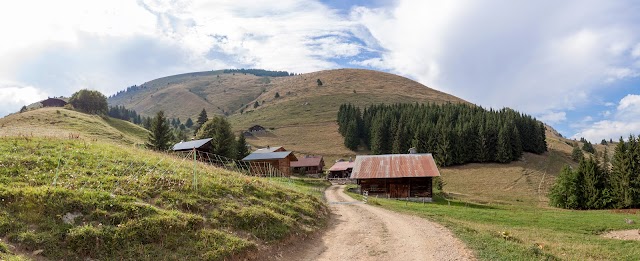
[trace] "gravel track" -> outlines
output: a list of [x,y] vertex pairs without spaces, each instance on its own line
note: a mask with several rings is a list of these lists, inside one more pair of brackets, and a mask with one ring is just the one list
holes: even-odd
[[331,207],[332,218],[325,233],[316,238],[281,253],[277,259],[282,260],[426,260],[475,260],[472,254],[461,241],[454,237],[450,231],[440,225],[418,217],[391,211],[377,207],[367,205],[355,200],[344,193],[344,185],[333,185],[325,191],[326,198]]

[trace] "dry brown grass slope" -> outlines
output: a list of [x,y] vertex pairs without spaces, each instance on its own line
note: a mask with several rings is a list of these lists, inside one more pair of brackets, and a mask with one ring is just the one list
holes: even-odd
[[0,119],[0,137],[25,136],[67,138],[97,140],[123,144],[143,144],[146,140],[148,131],[141,127],[126,121],[113,118],[87,114],[61,108],[43,108],[20,113],[12,114]]
[[220,71],[211,71],[178,75],[161,78],[147,82],[141,85],[146,87],[138,91],[121,94],[109,99],[109,105],[123,105],[129,109],[133,109],[142,115],[153,116],[158,110],[163,110],[168,117],[178,117],[184,122],[188,116],[194,119],[204,107],[210,115],[217,114],[230,114],[252,101],[265,90],[270,88],[270,78],[257,76],[249,74],[225,74]]

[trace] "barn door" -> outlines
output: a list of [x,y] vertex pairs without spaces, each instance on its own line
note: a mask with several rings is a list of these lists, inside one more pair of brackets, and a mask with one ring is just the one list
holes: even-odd
[[404,198],[409,197],[409,185],[407,184],[390,184],[390,197],[393,198]]

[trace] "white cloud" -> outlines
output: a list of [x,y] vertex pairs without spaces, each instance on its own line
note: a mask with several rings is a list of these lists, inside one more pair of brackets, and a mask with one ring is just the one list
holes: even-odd
[[41,100],[47,98],[47,93],[44,92],[32,86],[22,86],[18,84],[12,83],[0,83],[0,101],[4,101],[0,105],[0,114],[3,115],[19,111],[21,107]]
[[602,139],[617,139],[620,137],[626,138],[629,134],[640,135],[640,95],[630,94],[621,99],[618,104],[616,113],[613,113],[606,111],[601,114],[606,117],[613,115],[613,119],[607,119],[596,122],[592,124],[588,124],[579,126],[580,130],[575,134],[574,133],[573,138],[583,137],[592,142],[596,142]]
[[549,113],[542,114],[538,119],[546,123],[553,124],[555,124],[563,122],[566,120],[566,112],[547,112]]
[[373,66],[411,77],[427,85],[453,94],[473,102],[492,107],[508,106],[534,114],[570,109],[591,101],[591,93],[596,89],[606,87],[605,81],[613,82],[622,78],[637,77],[638,73],[629,66],[632,44],[640,38],[636,16],[628,11],[630,2],[565,1],[561,3],[554,1],[517,2],[499,1],[420,1],[400,0],[394,10],[361,8],[354,10],[352,16],[367,27],[384,50],[380,60],[370,59],[353,63]]

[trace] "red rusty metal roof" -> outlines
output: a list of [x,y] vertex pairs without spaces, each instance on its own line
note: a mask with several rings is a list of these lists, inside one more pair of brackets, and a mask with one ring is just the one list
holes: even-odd
[[309,157],[304,157],[300,158],[299,157],[297,161],[292,161],[291,163],[291,167],[311,167],[316,166],[320,167],[322,159],[323,159],[322,156],[311,156]]
[[355,165],[350,179],[363,179],[386,178],[419,177],[436,177],[440,175],[439,171],[431,154],[392,154],[388,155],[374,155],[356,156]]
[[342,171],[346,170],[350,168],[353,168],[355,163],[351,161],[339,161],[341,162],[337,162],[328,170],[331,171]]

